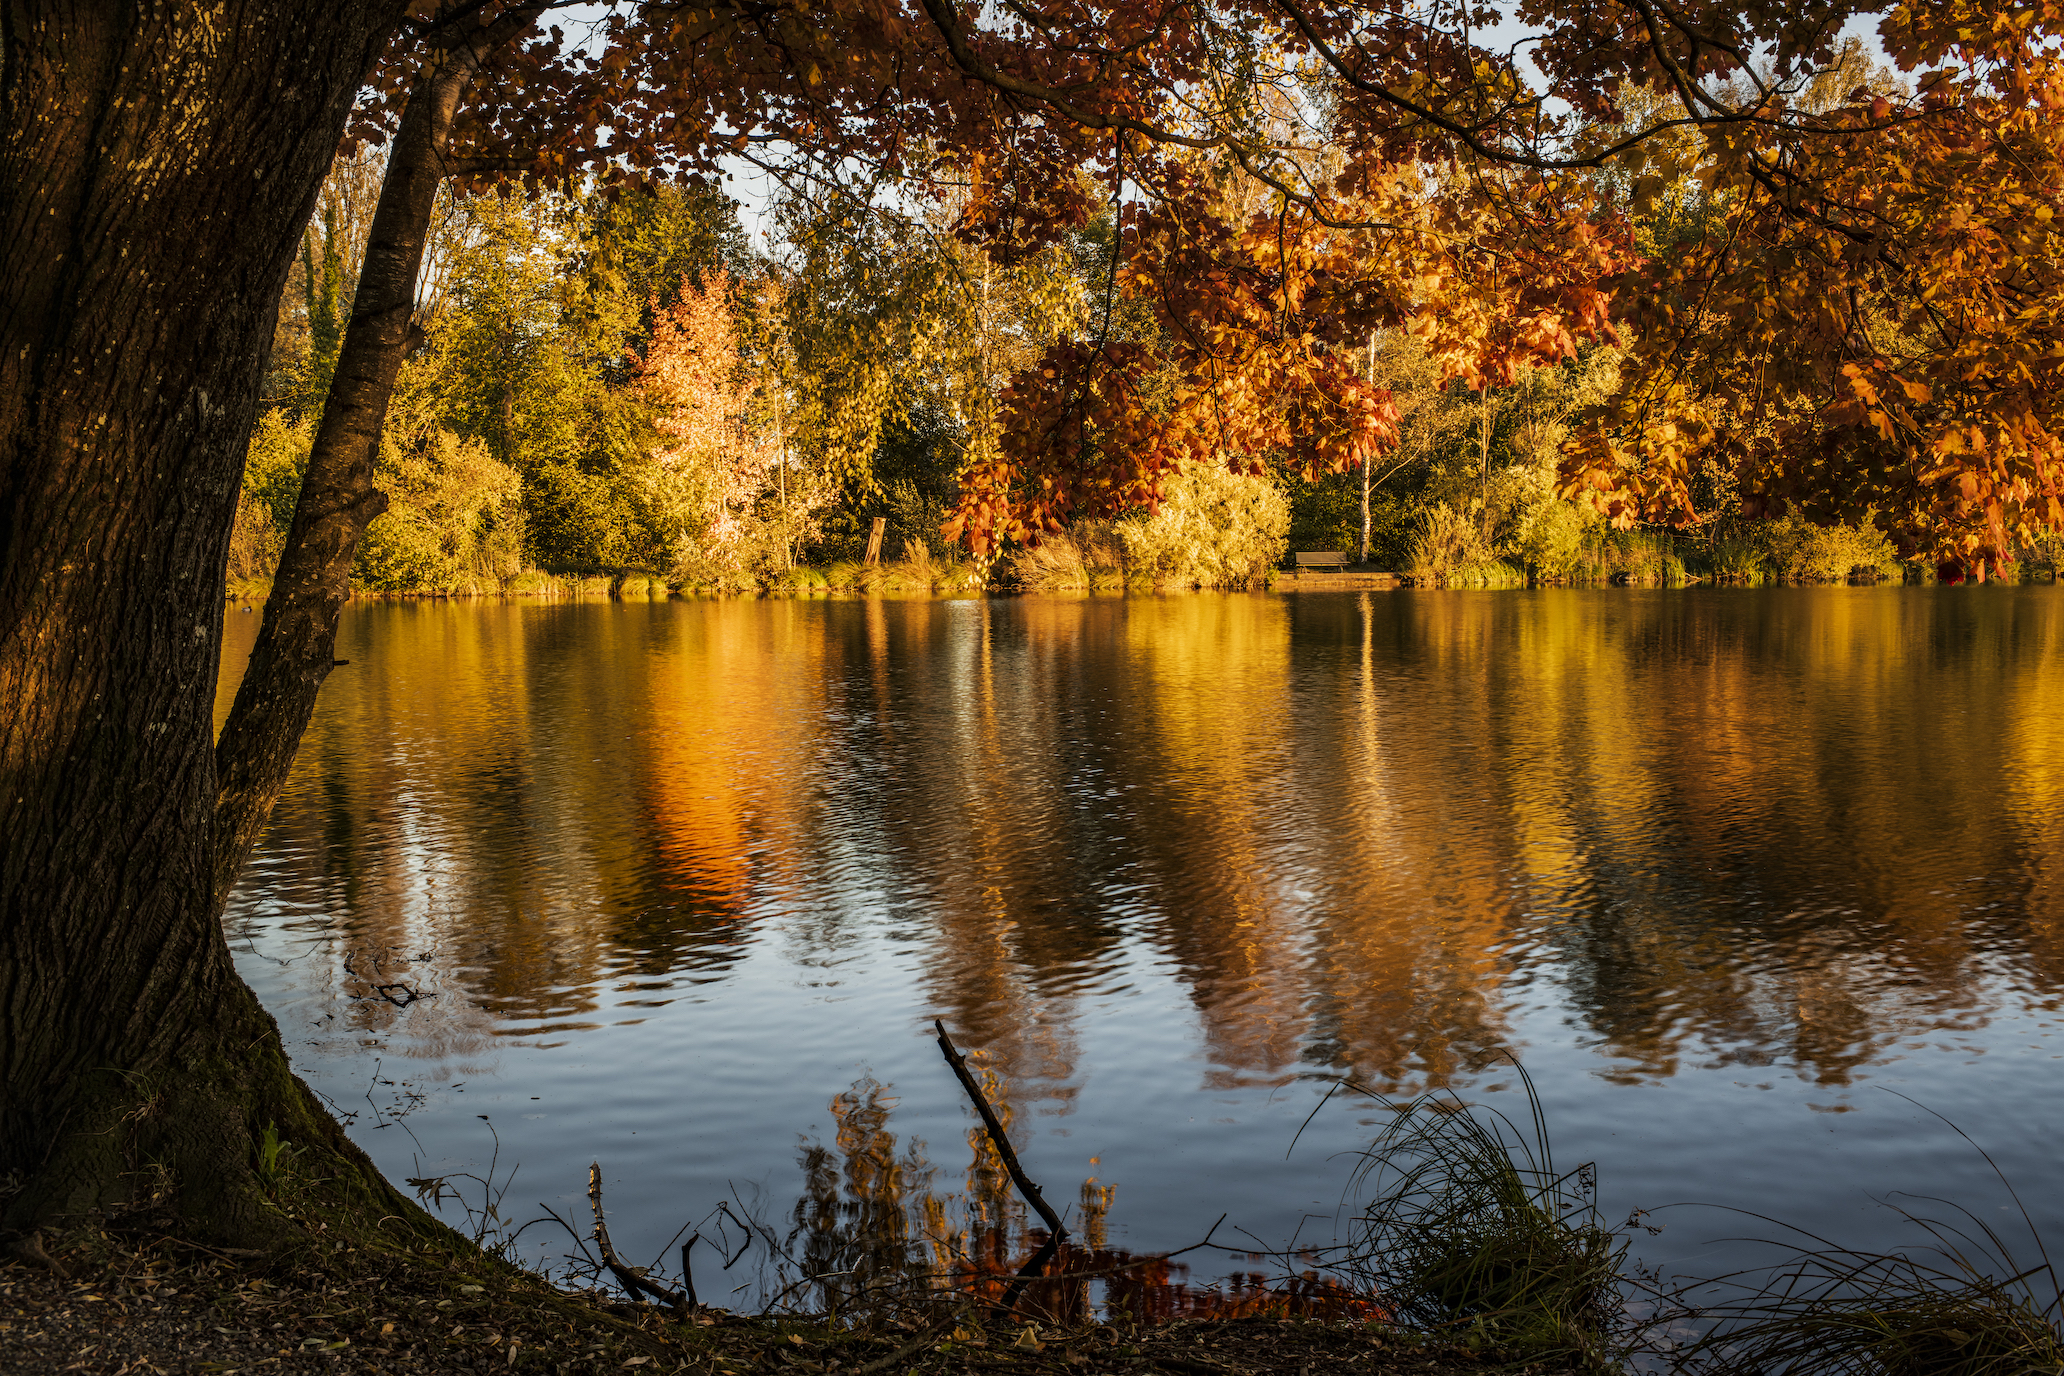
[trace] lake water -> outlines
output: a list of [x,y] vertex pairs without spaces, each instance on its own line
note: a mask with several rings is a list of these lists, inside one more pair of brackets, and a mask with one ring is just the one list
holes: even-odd
[[[397,1180],[520,1163],[507,1213],[583,1210],[588,1162],[603,1163],[617,1242],[641,1261],[724,1200],[785,1230],[799,1211],[964,1196],[982,1167],[972,1115],[930,1038],[935,1016],[993,1072],[1029,1172],[1119,1247],[1162,1250],[1197,1240],[1219,1215],[1261,1246],[1333,1235],[1355,1149],[1385,1117],[1368,1099],[1320,1100],[1333,1076],[1396,1095],[1448,1084],[1472,1100],[1523,1111],[1507,1052],[1522,1058],[1545,1104],[1561,1165],[1596,1159],[1608,1218],[1693,1200],[1752,1209],[1858,1245],[1912,1237],[1885,1202],[1902,1192],[1947,1198],[2004,1227],[2011,1201],[1952,1120],[1992,1153],[2052,1237],[2064,1237],[2054,1144],[2064,1132],[2064,684],[2064,589],[1991,587],[1236,594],[1154,598],[354,604],[290,788],[227,916],[240,967],[278,1018],[298,1071],[349,1115],[353,1137]],[[1660,1212],[1636,1250],[1662,1266],[1718,1270],[1746,1223],[1708,1208]],[[227,693],[259,620],[232,608],[223,658]],[[531,1229],[524,1253],[548,1260],[567,1244]],[[704,1300],[748,1282],[711,1272]]]

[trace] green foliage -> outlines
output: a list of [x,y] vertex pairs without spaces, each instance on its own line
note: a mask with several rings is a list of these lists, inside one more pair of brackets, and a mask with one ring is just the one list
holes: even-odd
[[1763,550],[1764,562],[1774,575],[1786,582],[1842,582],[1854,572],[1875,572],[1882,568],[1897,571],[1897,558],[1889,542],[1881,533],[1846,525],[1816,526],[1794,513],[1761,524],[1756,532]]
[[[1416,340],[1395,334],[1378,340],[1371,374],[1393,392],[1403,416],[1397,446],[1376,461],[1370,504],[1372,562],[1452,586],[1506,586],[1527,580],[1558,581],[1608,575],[1591,572],[1585,555],[1604,524],[1591,507],[1558,496],[1556,472],[1570,414],[1616,388],[1621,358],[1615,350],[1593,347],[1571,362],[1529,370],[1512,385],[1480,392],[1439,384],[1439,373]],[[1361,474],[1348,470],[1309,482],[1292,479],[1292,548],[1359,550]]]
[[358,585],[377,591],[465,593],[498,591],[522,569],[523,523],[520,482],[513,471],[496,461],[479,439],[463,439],[435,424],[414,428],[389,423],[382,442],[375,480],[389,498],[389,509],[368,526],[353,570]]
[[290,525],[312,444],[315,424],[313,418],[294,421],[283,411],[271,410],[260,416],[249,445],[243,479],[243,493],[282,534]]
[[274,1123],[268,1122],[258,1136],[253,1167],[260,1186],[269,1194],[275,1195],[292,1180],[296,1161],[303,1149],[282,1140]]
[[784,273],[780,347],[767,350],[794,405],[786,424],[806,467],[842,485],[851,519],[830,523],[830,547],[850,556],[875,515],[893,515],[882,501],[886,486],[898,477],[911,481],[945,506],[959,472],[996,454],[999,434],[997,395],[1005,381],[1057,336],[1081,323],[1089,306],[1082,260],[1065,248],[1053,248],[1010,263],[998,262],[946,232],[950,208],[920,220],[846,198],[821,207],[790,200],[778,209],[791,258]]
[[1595,528],[1595,515],[1567,501],[1544,501],[1529,509],[1509,543],[1510,552],[1539,580],[1550,581],[1570,578],[1576,572],[1587,533]]
[[577,570],[665,564],[669,554],[646,484],[654,441],[649,412],[633,387],[613,384],[625,331],[641,319],[633,303],[601,294],[594,278],[569,277],[569,265],[583,253],[581,205],[562,197],[482,196],[471,205],[471,237],[453,258],[447,295],[431,325],[428,344],[404,369],[397,403],[427,414],[460,439],[482,444],[495,463],[519,476],[526,510],[524,558],[549,570]]
[[1414,579],[1444,583],[1468,570],[1473,571],[1496,562],[1494,550],[1483,536],[1481,522],[1440,501],[1426,509],[1421,518],[1418,532],[1410,551],[1407,570]]
[[1265,582],[1286,553],[1290,517],[1289,504],[1273,479],[1236,473],[1220,463],[1189,463],[1164,484],[1161,503],[1151,512],[1129,515],[1116,524],[1124,550],[1128,580],[1160,586],[1234,588]]
[[1667,531],[1639,528],[1621,531],[1599,526],[1588,534],[1574,564],[1574,578],[1587,581],[1617,581],[1646,585],[1682,583],[1688,576],[1674,537]]
[[756,269],[752,249],[737,216],[737,203],[711,185],[663,185],[610,195],[596,194],[581,202],[569,265],[575,275],[569,318],[586,351],[604,362],[612,382],[628,380],[633,362],[650,338],[654,310],[674,305],[684,284],[699,287],[718,271],[745,278]]
[[292,421],[283,410],[267,410],[257,421],[248,449],[231,542],[227,570],[229,582],[247,589],[271,577],[276,567],[292,517],[312,442],[314,420]]
[[1759,583],[1767,581],[1798,583],[1842,582],[1853,577],[1899,579],[1905,571],[1889,541],[1878,531],[1839,524],[1821,527],[1794,513],[1778,519],[1729,523],[1711,533],[1701,546],[1685,542],[1681,548],[1690,566],[1701,575],[1722,583]]
[[887,483],[883,495],[889,523],[886,529],[888,537],[900,536],[903,541],[921,543],[932,556],[950,557],[951,549],[940,530],[948,515],[947,504],[936,491],[923,488],[906,479]]
[[1711,576],[1719,583],[1752,583],[1760,580],[1764,571],[1762,551],[1756,539],[1737,534],[1715,536],[1709,546],[1707,557]]
[[591,472],[574,462],[547,461],[531,472],[523,484],[530,558],[547,569],[566,571],[619,567],[636,561],[647,550],[638,538],[641,512],[635,494],[604,474]]
[[[682,463],[682,442],[660,431],[669,412],[643,385],[657,317],[722,272],[755,268],[733,204],[717,190],[674,187],[613,196],[491,195],[462,202],[441,258],[442,294],[396,391],[397,434],[379,461],[395,509],[370,534],[358,576],[365,587],[415,592],[504,586],[526,565],[574,574],[656,569],[670,583],[712,589],[815,586],[783,575],[808,548],[848,563],[859,555],[874,517],[887,519],[889,551],[922,544],[927,566],[951,563],[941,532],[962,471],[996,446],[996,389],[1047,342],[1097,316],[1110,227],[1099,220],[1065,246],[1006,265],[965,247],[934,223],[850,201],[780,208],[791,258],[777,283],[730,296],[739,360],[784,444],[764,479],[736,465]],[[1451,586],[1501,586],[1524,580],[1674,582],[1685,576],[1677,543],[1656,531],[1610,531],[1588,503],[1558,497],[1555,474],[1570,415],[1617,388],[1621,356],[1603,347],[1484,392],[1439,385],[1440,369],[1410,335],[1379,334],[1369,369],[1399,399],[1399,443],[1376,461],[1370,504],[1373,561]],[[1359,549],[1362,475],[1356,471],[1254,484],[1208,468],[1173,477],[1161,507],[1087,538],[1078,531],[1014,554],[997,572],[1024,587],[1103,587],[1118,583],[1232,587],[1264,578],[1286,549]],[[1829,581],[1863,570],[1897,571],[1889,545],[1873,532],[1815,526],[1795,516],[1686,546],[1704,575],[1733,580]],[[230,576],[249,586],[267,576],[291,515],[317,406],[270,411],[254,432],[231,550]],[[305,241],[295,286],[306,314],[306,377],[326,381],[348,303],[360,193],[341,182]],[[825,577],[852,587],[938,584],[911,556],[871,571]],[[1120,337],[1144,327],[1124,301],[1110,326]],[[2028,568],[2054,564],[2054,551],[2029,548]],[[707,540],[708,511],[721,509],[722,540]],[[1652,217],[1672,215],[1667,196],[1643,202]]]
[[306,304],[310,345],[303,386],[308,411],[319,413],[321,400],[327,396],[344,335],[345,315],[342,293],[345,273],[336,204],[325,205],[321,225],[319,263],[314,229],[304,236],[302,264],[306,281]]
[[866,480],[849,477],[822,521],[815,547],[821,557],[860,559],[875,517],[887,519],[889,538],[899,541],[919,532],[921,525],[935,553],[948,554],[938,529],[958,491],[956,476],[961,466],[961,427],[939,397],[919,394],[904,411],[883,421]]
[[[1287,489],[1292,513],[1287,545],[1293,550],[1342,550],[1355,557],[1361,548],[1361,472],[1347,469],[1310,482],[1289,474],[1280,479]],[[1381,569],[1400,570],[1407,566],[1419,519],[1416,489],[1424,475],[1397,475],[1389,482],[1373,486],[1370,499],[1371,517],[1370,562]]]

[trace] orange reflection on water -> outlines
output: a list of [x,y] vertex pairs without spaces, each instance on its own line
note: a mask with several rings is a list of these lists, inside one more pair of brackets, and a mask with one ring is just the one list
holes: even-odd
[[[1188,1000],[1206,1090],[1328,1069],[1386,1089],[1437,1083],[1485,1063],[1510,1042],[1518,1003],[1563,1000],[1613,1077],[1668,1078],[1687,1063],[1785,1064],[1840,1085],[1916,1030],[1975,1036],[2001,982],[2047,1001],[2062,973],[2056,818],[2064,801],[2064,711],[2054,685],[2064,626],[2050,589],[1754,591],[822,602],[381,606],[353,609],[344,653],[253,883],[317,912],[352,950],[408,952],[458,994],[411,1018],[409,1055],[471,1058],[496,1035],[571,1038],[725,980],[778,927],[786,959],[830,963],[891,928],[914,949],[924,996],[1031,1103],[1064,1111],[1078,1089],[1084,997],[1146,978],[1173,980]],[[356,1031],[393,1028],[391,1005],[356,999]]]

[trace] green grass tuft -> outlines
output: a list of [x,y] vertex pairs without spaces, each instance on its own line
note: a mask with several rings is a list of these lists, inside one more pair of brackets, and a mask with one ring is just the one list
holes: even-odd
[[1355,1180],[1368,1202],[1358,1218],[1355,1252],[1366,1283],[1395,1308],[1400,1322],[1450,1340],[1510,1351],[1521,1359],[1578,1371],[1619,1371],[1631,1338],[1623,1321],[1623,1269],[1627,1243],[1596,1218],[1595,1170],[1588,1164],[1563,1174],[1554,1169],[1543,1115],[1531,1082],[1520,1069],[1532,1122],[1525,1133],[1498,1112],[1468,1105],[1445,1089],[1393,1106],[1393,1122],[1363,1156]]

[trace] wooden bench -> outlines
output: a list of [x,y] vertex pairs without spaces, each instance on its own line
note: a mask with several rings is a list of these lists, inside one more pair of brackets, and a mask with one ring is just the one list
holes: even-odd
[[1326,568],[1344,570],[1350,562],[1348,554],[1343,551],[1300,551],[1295,554],[1295,563],[1299,570],[1310,568]]

